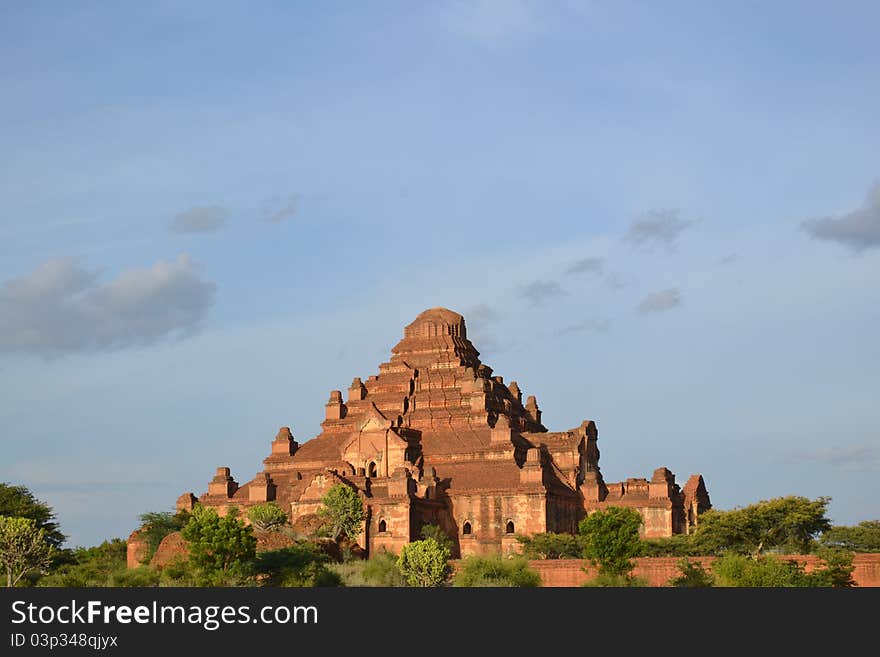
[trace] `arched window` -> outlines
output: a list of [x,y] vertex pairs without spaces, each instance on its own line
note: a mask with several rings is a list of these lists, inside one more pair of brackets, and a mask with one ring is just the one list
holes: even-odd
[[513,521],[509,520],[506,525],[505,532],[508,534],[513,534],[515,531],[515,526]]
[[472,527],[470,522],[466,521],[463,525],[462,530],[462,534],[465,535],[471,535],[472,533]]
[[377,467],[375,462],[370,462],[368,468],[368,477],[373,478],[377,477]]
[[379,533],[383,533],[387,531],[387,524],[384,518],[379,521],[378,528]]

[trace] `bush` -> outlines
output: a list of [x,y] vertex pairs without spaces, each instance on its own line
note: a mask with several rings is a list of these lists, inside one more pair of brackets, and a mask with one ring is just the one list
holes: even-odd
[[489,556],[471,556],[463,560],[453,580],[453,586],[458,587],[536,587],[541,586],[541,580],[539,574],[530,568],[526,559],[521,557],[503,558],[499,555]]
[[246,575],[248,567],[255,557],[256,543],[252,528],[243,524],[236,516],[233,509],[225,516],[221,518],[214,509],[200,506],[195,507],[186,526],[181,531],[182,536],[188,543],[190,565],[197,574],[199,583],[209,585],[226,585],[239,583]]
[[854,556],[852,552],[837,548],[826,548],[819,548],[817,555],[824,562],[822,567],[809,574],[812,586],[843,588],[849,588],[857,585],[851,576],[854,570],[853,561]]
[[353,539],[359,534],[362,529],[364,520],[366,516],[361,499],[357,491],[348,485],[336,484],[329,489],[322,499],[322,505],[318,511],[318,515],[326,520],[332,528],[332,534],[334,539],[344,536]]
[[407,544],[403,548],[397,560],[397,566],[410,585],[420,587],[431,587],[438,586],[444,582],[449,571],[448,562],[451,556],[450,550],[433,539],[429,538]]
[[148,566],[141,566],[137,568],[121,570],[111,574],[109,582],[110,586],[117,587],[153,587],[158,586],[160,579],[160,573],[154,569]]
[[68,552],[68,557],[65,563],[52,569],[50,574],[39,580],[39,586],[62,587],[102,587],[111,585],[111,578],[115,573],[126,569],[126,563],[127,545],[126,541],[117,538],[105,542],[98,546],[87,548],[79,547]]
[[634,587],[636,588],[647,587],[648,583],[645,579],[626,574],[599,573],[596,577],[583,583],[582,587],[592,588],[596,587],[601,588],[611,587],[616,588],[629,588]]
[[278,505],[273,502],[267,502],[267,503],[256,505],[250,508],[247,513],[252,525],[257,529],[263,531],[275,531],[279,530],[287,523],[288,519],[287,514]]
[[302,542],[294,546],[262,552],[254,560],[253,571],[258,582],[264,586],[303,587],[328,586],[339,586],[342,581],[339,575],[327,569],[325,564],[328,560],[327,555],[315,545],[307,542]]
[[554,559],[579,558],[583,557],[584,544],[581,537],[569,534],[553,533],[539,533],[531,536],[516,535],[517,540],[521,544],[524,556],[530,559]]
[[698,556],[697,552],[690,535],[682,534],[676,534],[671,536],[662,538],[642,539],[640,545],[640,556],[651,557],[666,557],[675,556],[679,557]]
[[453,541],[445,531],[439,526],[435,524],[429,524],[423,526],[420,533],[422,539],[434,539],[438,544],[452,552],[454,545]]
[[339,575],[345,587],[404,587],[408,586],[407,580],[403,575],[397,565],[397,556],[387,552],[381,552],[366,560],[358,560],[337,564],[333,564],[328,567]]
[[811,579],[805,572],[803,567],[797,562],[793,560],[783,560],[770,556],[755,558],[734,554],[728,554],[714,561],[712,569],[717,578],[718,585],[725,587],[804,587],[811,586]]
[[691,562],[688,558],[684,558],[679,561],[678,567],[681,575],[669,580],[669,585],[674,587],[691,588],[699,588],[712,587],[714,584],[714,578],[711,573],[706,570],[699,561]]

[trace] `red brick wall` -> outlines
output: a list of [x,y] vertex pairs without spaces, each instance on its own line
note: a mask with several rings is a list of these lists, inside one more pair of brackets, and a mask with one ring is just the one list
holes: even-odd
[[[579,586],[592,576],[582,571],[585,566],[593,571],[586,560],[564,560],[540,560],[530,561],[530,566],[540,574],[544,586],[553,587],[566,587]],[[647,580],[651,586],[663,586],[672,578],[678,575],[678,557],[643,557],[635,559],[636,565],[633,574]],[[880,587],[880,554],[856,554],[854,560],[854,570],[853,577],[859,587]],[[808,571],[814,568],[818,559],[811,555],[798,555],[784,558],[794,558],[805,564]],[[707,567],[715,559],[711,557],[698,557],[691,560],[700,561]]]

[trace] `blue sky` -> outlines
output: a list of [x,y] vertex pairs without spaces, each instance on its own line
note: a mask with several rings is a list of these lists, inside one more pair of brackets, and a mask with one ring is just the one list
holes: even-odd
[[56,509],[73,545],[129,534],[143,511],[166,509],[186,490],[202,493],[216,466],[229,465],[240,482],[255,475],[279,426],[289,425],[300,442],[317,434],[328,392],[374,373],[415,314],[441,304],[462,312],[484,361],[538,399],[550,430],[563,430],[595,418],[606,480],[648,475],[658,466],[705,476],[714,505],[724,509],[779,495],[830,496],[833,521],[846,524],[880,517],[880,421],[877,416],[880,302],[880,95],[877,3],[509,2],[241,3],[6,3],[0,18],[0,480],[26,484]]

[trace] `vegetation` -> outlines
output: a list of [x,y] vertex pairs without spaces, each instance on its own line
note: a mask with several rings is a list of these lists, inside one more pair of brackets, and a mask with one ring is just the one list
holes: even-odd
[[300,541],[295,546],[262,552],[255,557],[253,571],[257,582],[264,586],[303,587],[326,586],[339,586],[342,582],[339,575],[326,567],[329,557],[314,544],[306,541]]
[[556,559],[579,558],[583,556],[584,545],[581,537],[576,535],[556,533],[540,533],[531,536],[517,535],[517,540],[522,547],[524,556],[529,559]]
[[840,548],[854,552],[880,552],[880,520],[863,521],[855,526],[834,526],[821,536],[821,545],[828,547]]
[[448,562],[451,556],[450,550],[433,538],[429,538],[410,543],[404,546],[397,561],[397,566],[410,586],[425,587],[431,587],[438,586],[445,581],[449,571]]
[[182,530],[189,520],[190,514],[182,510],[175,513],[169,512],[147,512],[139,516],[141,524],[140,532],[147,545],[147,551],[140,563],[147,564],[151,560],[163,539],[171,533]]
[[461,587],[537,587],[541,585],[541,580],[539,574],[530,568],[526,559],[522,557],[503,558],[498,554],[488,556],[471,556],[464,559],[454,577],[452,586]]
[[332,528],[332,535],[335,540],[342,536],[354,539],[360,532],[365,518],[365,513],[362,502],[356,490],[349,486],[342,484],[336,484],[329,489],[322,499],[322,505],[317,514],[326,519]]
[[812,550],[816,536],[830,529],[830,522],[826,516],[826,510],[830,498],[823,497],[813,500],[802,497],[791,496],[759,502],[749,506],[728,511],[711,510],[702,515],[692,539],[694,548],[700,554],[723,554],[732,553],[756,557],[770,550],[781,553],[806,554]]
[[339,564],[333,564],[328,567],[338,574],[346,587],[408,587],[408,582],[397,565],[398,556],[384,551],[370,557],[368,560],[355,560]]
[[287,515],[283,509],[273,502],[268,502],[263,504],[255,505],[248,510],[248,517],[254,527],[259,530],[266,531],[277,531],[287,524],[288,519]]
[[610,507],[606,509],[593,512],[580,522],[579,529],[583,543],[583,555],[597,567],[600,575],[610,575],[623,576],[629,574],[634,565],[631,559],[639,554],[641,549],[639,531],[642,522],[641,515],[632,509],[620,507]]
[[681,574],[670,580],[669,585],[673,587],[690,588],[704,588],[714,586],[715,581],[711,572],[706,570],[700,562],[684,558],[679,561],[678,567]]
[[443,547],[447,548],[451,553],[454,547],[454,543],[447,533],[440,527],[434,524],[423,525],[420,533],[421,539],[433,539]]
[[39,581],[39,586],[74,587],[96,587],[113,586],[112,582],[117,574],[126,570],[126,558],[127,546],[126,541],[117,538],[104,542],[99,546],[88,548],[76,548],[70,552],[65,562]]
[[16,586],[23,577],[31,572],[46,573],[50,566],[55,548],[47,541],[45,529],[38,527],[37,522],[31,518],[0,516],[0,562],[6,574],[6,587]]
[[190,565],[195,571],[200,580],[210,585],[222,585],[237,582],[247,573],[248,565],[255,558],[256,542],[252,528],[246,525],[238,518],[234,508],[221,518],[214,509],[197,505],[192,512],[189,522],[182,530],[182,536],[188,543]]
[[630,574],[599,573],[596,577],[585,582],[581,587],[593,588],[597,587],[601,588],[610,587],[616,588],[643,587],[648,587],[648,582],[642,578],[636,577]]
[[5,483],[0,483],[0,516],[26,518],[34,521],[36,528],[44,530],[44,540],[53,547],[58,548],[65,542],[66,536],[62,534],[55,519],[55,514],[51,507],[36,499],[32,492],[23,486],[15,486]]

